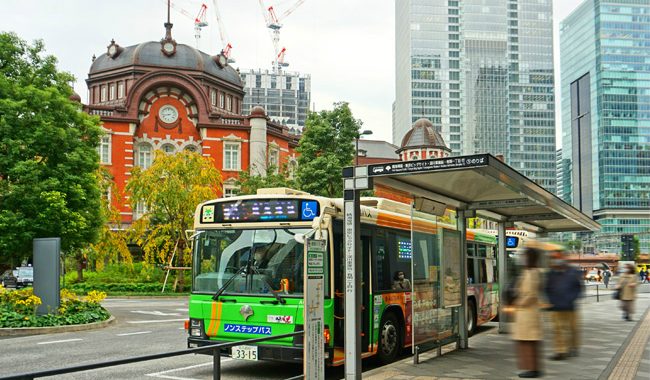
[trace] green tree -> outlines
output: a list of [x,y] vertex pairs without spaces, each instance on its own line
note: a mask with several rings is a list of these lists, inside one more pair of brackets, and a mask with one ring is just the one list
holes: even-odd
[[236,182],[237,187],[239,188],[238,193],[240,195],[249,195],[256,194],[258,189],[263,188],[270,188],[281,187],[296,188],[296,184],[294,180],[290,178],[290,174],[286,168],[286,167],[282,170],[275,173],[274,167],[268,167],[266,176],[253,175],[250,170],[241,172],[239,178]]
[[[130,195],[130,202],[133,207],[142,202],[147,212],[133,224],[135,240],[142,247],[146,262],[168,264],[173,256],[172,266],[182,267],[190,263],[190,245],[185,234],[186,230],[192,229],[195,209],[199,203],[216,197],[221,185],[221,176],[211,161],[196,153],[184,151],[171,156],[157,150],[152,167],[144,170],[138,167],[133,168],[131,178],[127,184],[126,190]],[[183,272],[179,271],[176,281],[182,292],[184,283]]]
[[102,133],[98,119],[81,112],[81,105],[68,99],[74,93],[68,84],[74,79],[70,74],[57,71],[55,57],[44,54],[44,44],[39,40],[30,45],[13,33],[0,33],[0,261],[15,263],[30,256],[33,238],[46,237],[61,237],[62,250],[74,253],[95,240],[103,222],[100,211],[100,192],[96,173],[100,163],[96,149]]
[[310,113],[307,118],[297,150],[300,154],[296,174],[296,180],[301,190],[317,195],[332,197],[341,197],[343,188],[342,179],[342,168],[352,165],[355,154],[355,138],[359,137],[359,132],[362,122],[354,118],[347,102],[334,103],[334,109],[330,111],[325,110],[318,113]]
[[129,237],[127,232],[122,224],[122,220],[120,212],[120,207],[123,203],[123,196],[118,189],[109,172],[104,168],[99,169],[100,186],[104,193],[111,194],[111,200],[106,197],[102,197],[102,205],[101,210],[107,223],[104,223],[101,229],[97,243],[92,245],[89,254],[88,260],[94,262],[94,268],[98,271],[103,270],[104,264],[120,262],[132,266],[132,257],[128,247]]

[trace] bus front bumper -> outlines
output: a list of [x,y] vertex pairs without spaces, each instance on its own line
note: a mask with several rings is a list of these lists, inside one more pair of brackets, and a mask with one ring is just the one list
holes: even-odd
[[[295,363],[302,363],[303,359],[303,346],[297,346],[263,345],[257,344],[258,352],[257,356],[258,360],[265,360],[286,362]],[[225,341],[213,340],[197,337],[188,337],[188,348],[194,348],[218,344],[221,343],[233,343],[230,341]],[[232,357],[232,353],[231,348],[220,348],[220,352],[221,356]],[[333,352],[332,354],[331,348],[326,348],[325,355],[326,363],[330,365]],[[212,355],[213,354],[212,350],[205,350],[202,354]]]

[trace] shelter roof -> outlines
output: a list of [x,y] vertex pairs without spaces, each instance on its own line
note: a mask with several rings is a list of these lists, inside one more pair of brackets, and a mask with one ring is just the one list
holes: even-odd
[[[519,223],[522,228],[540,232],[585,231],[597,231],[601,226],[586,215],[490,154],[475,155],[369,165],[365,167],[357,167],[357,175],[367,170],[367,174],[375,183],[390,187],[415,197],[419,197],[445,204],[450,209],[476,211],[477,215],[494,221]],[[344,177],[351,177],[354,168],[345,168]]]

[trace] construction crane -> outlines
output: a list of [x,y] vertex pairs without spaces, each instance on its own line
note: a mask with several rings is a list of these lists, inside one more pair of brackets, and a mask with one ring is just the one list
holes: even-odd
[[231,45],[230,40],[225,30],[224,24],[221,18],[218,5],[217,0],[213,0],[213,7],[216,20],[219,31],[220,38],[223,46],[221,52],[227,59],[229,63],[235,62],[234,58],[231,55],[232,43]]
[[[194,22],[194,35],[196,42],[196,48],[199,48],[200,41],[202,28],[209,26],[206,18],[207,6],[204,2],[201,6],[196,16],[194,16],[180,6],[173,2],[170,2],[170,6],[176,11],[190,19]],[[163,2],[167,3],[167,0],[162,0]]]
[[299,0],[278,17],[273,6],[266,7],[263,0],[259,0],[262,12],[267,26],[270,30],[270,34],[275,54],[273,64],[273,72],[279,72],[282,67],[287,67],[289,64],[284,61],[286,50],[285,46],[280,49],[280,31],[282,27],[281,21],[282,21],[299,7],[305,0]]

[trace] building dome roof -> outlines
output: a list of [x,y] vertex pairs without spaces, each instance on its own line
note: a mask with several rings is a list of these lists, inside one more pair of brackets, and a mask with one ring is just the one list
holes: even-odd
[[264,108],[261,106],[257,105],[257,106],[252,107],[250,111],[250,116],[253,117],[258,117],[265,118],[266,116]]
[[150,41],[136,45],[120,48],[120,52],[115,58],[111,58],[107,53],[102,54],[93,61],[89,73],[91,75],[119,68],[131,66],[146,66],[175,68],[202,71],[233,84],[242,87],[243,85],[240,75],[235,69],[228,65],[222,68],[218,66],[214,58],[207,54],[185,44],[177,44],[175,54],[168,57],[161,50],[161,42]]
[[440,148],[446,150],[450,150],[445,143],[442,137],[431,122],[428,119],[422,118],[416,121],[404,137],[401,144],[400,151],[411,148],[431,147]]
[[82,100],[80,95],[74,91],[72,95],[70,95],[69,100],[73,101],[74,102],[81,103]]

